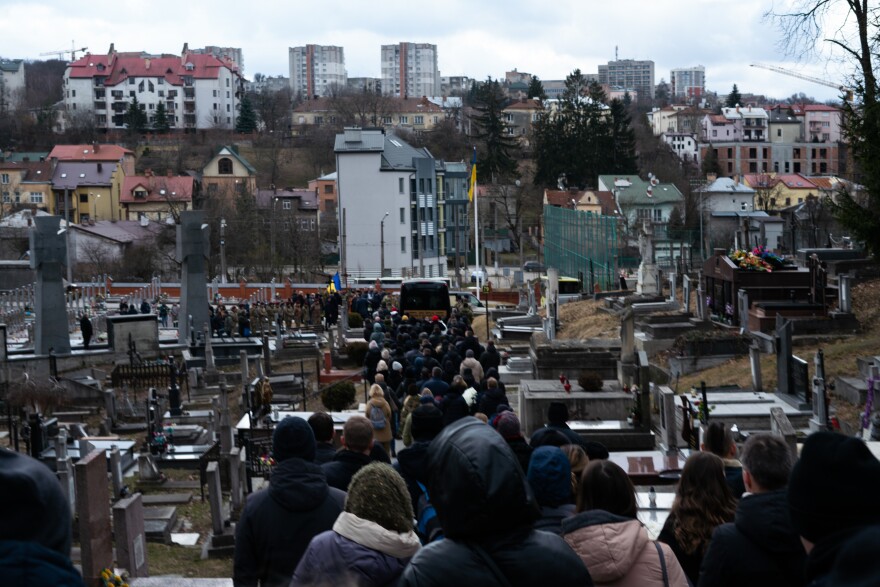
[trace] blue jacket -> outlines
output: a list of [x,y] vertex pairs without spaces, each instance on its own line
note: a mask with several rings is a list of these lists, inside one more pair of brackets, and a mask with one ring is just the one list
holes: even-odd
[[62,587],[84,587],[84,582],[80,574],[73,566],[70,560],[55,550],[51,550],[35,542],[0,541],[0,583],[5,587],[45,586]]

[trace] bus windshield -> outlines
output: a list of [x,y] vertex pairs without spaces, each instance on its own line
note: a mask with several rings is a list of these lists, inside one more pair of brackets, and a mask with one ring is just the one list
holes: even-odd
[[418,280],[412,280],[402,282],[399,301],[401,314],[406,315],[414,319],[430,319],[435,314],[445,321],[448,317],[451,309],[448,286],[444,281]]

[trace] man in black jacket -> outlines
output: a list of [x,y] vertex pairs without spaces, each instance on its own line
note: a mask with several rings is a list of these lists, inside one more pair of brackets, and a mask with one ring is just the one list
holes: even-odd
[[369,420],[363,416],[351,416],[344,425],[342,436],[340,440],[343,448],[338,451],[332,460],[321,466],[330,487],[334,487],[342,491],[347,491],[351,479],[357,471],[371,462],[371,451],[373,447],[373,428]]
[[236,529],[233,577],[235,586],[286,586],[311,539],[318,534],[331,529],[344,504],[345,493],[328,486],[322,471],[313,461],[315,454],[315,440],[312,430],[306,421],[297,417],[287,417],[276,426],[273,436],[273,457],[277,464],[272,473],[269,488],[252,494],[248,500]]
[[423,547],[414,557],[399,581],[399,587],[425,587],[445,585],[478,585],[485,587],[508,585],[512,587],[542,585],[565,586],[593,586],[588,570],[574,551],[558,536],[534,530],[532,526],[540,514],[533,495],[512,451],[496,432],[475,418],[466,417],[445,428],[431,444],[427,455],[428,489],[446,538]]
[[334,423],[332,417],[327,412],[315,412],[309,417],[308,422],[314,433],[316,442],[316,451],[314,462],[319,465],[329,462],[336,456],[336,448],[333,444],[333,440],[335,435]]
[[738,504],[734,522],[721,525],[715,531],[702,563],[699,586],[708,586],[793,587],[806,584],[804,573],[805,552],[797,534],[790,523],[785,489],[793,466],[793,457],[788,446],[781,437],[765,433],[751,435],[745,444],[741,457],[743,468],[742,474],[746,492]]
[[411,430],[414,443],[399,452],[394,467],[402,476],[407,485],[410,495],[414,512],[418,511],[418,501],[423,492],[417,483],[427,484],[427,452],[431,442],[440,432],[443,427],[443,415],[439,408],[432,404],[424,404],[417,407],[411,414]]

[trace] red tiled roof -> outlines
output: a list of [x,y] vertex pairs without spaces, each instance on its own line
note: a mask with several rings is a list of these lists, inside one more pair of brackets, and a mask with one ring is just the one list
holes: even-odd
[[616,214],[618,210],[614,195],[611,191],[599,191],[597,190],[592,192],[598,201],[601,207],[601,214],[607,216],[612,216]]
[[728,124],[734,123],[723,115],[709,115],[710,122],[715,125]]
[[803,105],[802,107],[804,112],[816,111],[820,111],[837,112],[841,109],[831,106],[818,104],[814,104],[810,105]]
[[48,159],[86,161],[96,161],[117,162],[124,158],[125,155],[134,155],[133,152],[117,145],[107,144],[103,144],[93,145],[85,144],[83,145],[56,145],[49,154]]
[[583,192],[573,192],[566,190],[545,190],[545,199],[547,204],[560,207],[571,207],[571,199],[578,200],[583,194]]
[[[380,116],[385,113],[403,113],[407,114],[420,112],[433,113],[442,113],[443,109],[424,98],[404,98],[388,97],[386,102],[378,107],[378,113]],[[296,112],[330,112],[336,110],[331,99],[322,97],[310,100],[305,100],[292,111]]]
[[[68,65],[70,78],[82,78],[105,77],[104,86],[115,86],[130,77],[162,77],[171,85],[183,85],[182,76],[190,76],[196,79],[218,79],[220,68],[225,68],[238,72],[238,67],[229,60],[219,58],[211,54],[186,53],[182,56],[171,55],[147,56],[141,53],[127,52],[107,55],[94,55],[89,53]],[[192,64],[192,69],[187,69],[186,64]]]
[[[147,175],[143,176],[129,176],[125,177],[122,190],[120,194],[120,202],[132,203],[139,202],[190,201],[192,200],[193,188],[193,178],[189,176],[174,176]],[[147,196],[143,198],[136,198],[134,192],[139,188],[147,191]]]
[[529,110],[542,109],[537,99],[528,99],[524,101],[517,101],[512,103],[504,108],[504,110]]
[[22,177],[22,181],[33,182],[43,180],[47,182],[52,182],[52,166],[50,162],[46,161],[30,161],[28,162],[6,162],[0,163],[0,170],[9,171],[23,171]]
[[835,187],[831,177],[811,177],[807,179],[820,189],[825,190],[831,190]]
[[784,184],[791,189],[813,189],[817,187],[811,180],[804,176],[799,174],[784,174],[780,175],[777,175],[776,179]]

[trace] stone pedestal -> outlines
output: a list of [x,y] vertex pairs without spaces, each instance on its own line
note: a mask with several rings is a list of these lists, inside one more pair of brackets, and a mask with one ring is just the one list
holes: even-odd
[[636,292],[641,295],[655,295],[660,293],[660,284],[659,269],[654,263],[643,263],[639,266],[638,273],[638,278],[636,288]]

